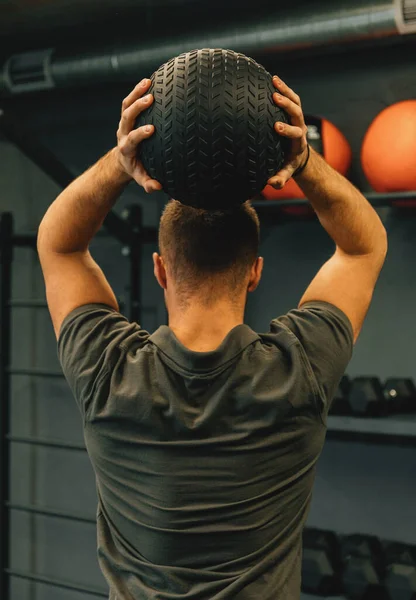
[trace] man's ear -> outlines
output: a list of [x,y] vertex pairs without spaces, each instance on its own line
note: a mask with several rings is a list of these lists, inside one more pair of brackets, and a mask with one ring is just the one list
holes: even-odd
[[154,270],[154,274],[157,281],[162,289],[167,290],[167,282],[166,269],[164,263],[163,258],[156,253],[154,253],[153,256]]
[[258,257],[255,262],[251,270],[249,282],[248,287],[248,292],[254,292],[257,288],[260,282],[262,274],[264,264],[264,260],[262,257]]

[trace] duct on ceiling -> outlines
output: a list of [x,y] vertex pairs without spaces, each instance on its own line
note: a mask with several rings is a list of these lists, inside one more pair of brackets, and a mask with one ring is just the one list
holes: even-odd
[[[128,18],[132,16],[145,15],[147,11],[164,11],[170,7],[180,11],[199,4],[201,0],[50,0],[0,0],[0,35],[5,37],[35,34],[41,36],[51,30],[62,26],[77,27],[86,23],[93,25],[107,19],[117,23],[122,15]],[[220,5],[221,0],[210,0],[211,6]]]
[[284,51],[288,52],[299,49],[397,36],[416,32],[416,0],[346,0],[329,4],[312,2],[300,10],[292,10],[273,16],[272,11],[266,20],[253,21],[249,25],[228,26],[221,29],[180,38],[162,39],[141,44],[128,43],[116,49],[100,48],[86,54],[61,55],[57,49],[46,49],[11,56],[5,63],[0,73],[0,96],[57,88],[64,88],[108,82],[135,80],[145,72],[150,72],[172,57],[195,48],[210,47],[228,48],[248,54]]

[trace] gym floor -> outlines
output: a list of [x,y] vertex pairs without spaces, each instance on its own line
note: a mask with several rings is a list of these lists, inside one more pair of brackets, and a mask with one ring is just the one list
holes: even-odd
[[[83,445],[82,424],[76,406],[64,380],[58,376],[35,377],[31,370],[59,373],[54,336],[46,308],[27,305],[44,296],[43,283],[37,257],[30,246],[14,248],[11,296],[27,306],[14,306],[11,315],[11,366],[22,373],[11,376],[10,398],[0,388],[0,403],[10,400],[11,421],[10,430],[12,437],[59,440],[75,449],[11,442],[10,490],[8,500],[17,507],[44,507],[44,514],[16,508],[10,510],[10,561],[0,567],[38,575],[38,582],[12,575],[9,600],[76,600],[105,595],[105,583],[97,564],[95,519],[96,499],[94,475]],[[371,535],[382,541],[416,545],[416,400],[413,414],[381,417],[330,416],[328,440],[319,464],[308,527],[335,532],[340,539],[351,534]],[[305,112],[329,119],[346,135],[354,155],[349,178],[366,193],[373,191],[364,174],[359,157],[364,134],[377,114],[391,104],[416,97],[415,65],[416,43],[415,34],[393,40],[325,46],[308,54],[296,52],[292,54],[251,52],[271,73],[278,73],[300,94]],[[383,382],[389,377],[416,378],[414,355],[416,334],[416,286],[414,262],[416,251],[416,211],[402,211],[386,206],[379,210],[389,235],[389,253],[366,323],[348,370],[349,377],[376,376]],[[84,170],[112,146],[119,115],[120,101],[137,81],[99,81],[96,85],[10,94],[0,87],[0,109],[17,117],[22,131],[53,153],[74,175]],[[282,222],[273,210],[261,212],[263,235],[261,252],[266,262],[262,285],[249,301],[246,321],[254,330],[265,331],[271,319],[294,307],[315,272],[331,252],[332,243],[317,222],[294,219]],[[28,2],[9,2],[0,12],[1,65],[14,54],[52,46],[71,54],[75,38],[87,46],[95,14],[91,2],[72,4],[63,1],[60,12],[30,13]],[[0,138],[0,165],[1,213],[11,212],[16,232],[34,234],[45,211],[60,190],[54,179],[22,151],[22,146],[5,135]],[[130,306],[129,249],[107,231],[93,243],[92,250],[123,304]],[[150,240],[141,247],[141,323],[151,332],[167,319],[162,296],[153,277],[151,255],[157,244]],[[161,10],[160,32],[170,21],[186,31],[194,17],[196,34],[212,18],[212,11],[178,0],[149,10],[149,2],[138,2],[146,13],[149,39]],[[103,48],[124,36],[133,36],[132,16],[140,17],[139,7],[126,1],[127,20],[118,4],[107,1],[92,44]],[[150,199],[139,189],[130,185],[115,209],[121,217],[130,205],[141,206],[144,225],[154,232],[166,197],[160,193]],[[254,9],[238,9],[238,21],[254,19]],[[236,1],[225,8],[224,19],[236,14]],[[391,599],[416,599],[416,589],[407,596],[391,595]],[[48,579],[76,583],[55,588]],[[109,38],[111,18],[119,30]],[[137,78],[151,75],[138,69]],[[223,4],[210,1],[217,11]],[[304,593],[303,600],[317,597]],[[267,6],[260,1],[255,10]]]

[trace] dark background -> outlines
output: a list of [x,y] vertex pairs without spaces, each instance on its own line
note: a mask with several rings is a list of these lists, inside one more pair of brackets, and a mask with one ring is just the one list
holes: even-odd
[[[397,44],[329,49],[319,54],[254,56],[272,72],[283,76],[302,97],[305,112],[328,118],[344,132],[353,148],[354,158],[351,179],[366,192],[370,190],[360,168],[360,150],[363,137],[373,118],[385,107],[397,101],[416,97],[415,40],[410,38]],[[416,543],[416,449],[388,443],[388,438],[381,442],[328,440],[320,461],[309,524],[343,533],[371,533],[383,538]],[[0,15],[14,15],[0,30],[3,57],[13,52],[56,44],[63,48],[92,44],[96,39],[103,45],[126,36],[151,34],[154,27],[160,32],[197,30],[204,23],[249,18],[251,11],[263,10],[267,3],[257,2],[251,9],[236,2],[187,3],[185,8],[179,1],[161,9],[158,2],[142,2],[142,13],[133,5],[121,16],[109,2],[103,2],[101,18],[81,14],[77,1],[68,13],[56,11],[43,18],[22,14],[25,3],[1,2]],[[376,291],[373,304],[348,371],[350,375],[415,376],[416,296],[415,265],[416,217],[384,208],[381,213],[389,235],[390,253]],[[127,83],[18,96],[7,100],[30,135],[37,136],[78,175],[114,145],[121,101],[137,81]],[[273,218],[264,217],[262,252],[266,262],[263,283],[249,301],[246,322],[256,330],[266,330],[270,319],[294,307],[314,274],[333,251],[332,242],[316,221],[278,224]],[[97,564],[95,526],[12,512],[12,567],[90,585],[105,587]],[[12,500],[70,511],[94,517],[96,505],[94,476],[86,454],[13,445],[12,480]],[[14,435],[32,435],[82,443],[82,423],[75,404],[64,382],[15,376],[12,388],[12,426]],[[58,194],[58,188],[10,143],[0,137],[0,211],[12,210],[18,231],[35,231],[45,210]],[[13,323],[13,364],[22,367],[58,368],[55,342],[46,310],[15,309]],[[119,243],[108,237],[93,242],[93,253],[120,297],[127,298],[127,260]],[[14,298],[42,298],[43,284],[35,255],[31,250],[16,250],[13,275]],[[145,245],[143,261],[143,326],[153,332],[165,319],[162,294],[153,279],[151,256],[154,246]],[[12,600],[82,600],[84,595],[13,579]],[[128,188],[116,209],[121,214],[125,206],[138,202],[143,206],[146,225],[155,226],[166,198],[161,194],[149,198],[133,185]],[[136,80],[151,73],[138,72]]]

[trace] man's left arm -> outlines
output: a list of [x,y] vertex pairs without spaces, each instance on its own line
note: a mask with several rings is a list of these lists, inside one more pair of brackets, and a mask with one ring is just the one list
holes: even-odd
[[135,122],[140,113],[151,105],[153,96],[142,97],[150,86],[150,80],[143,80],[123,102],[122,115],[118,132],[118,146],[112,150],[91,168],[73,182],[62,192],[48,210],[40,226],[38,236],[38,251],[45,281],[47,300],[56,336],[58,338],[63,321],[72,311],[81,306],[89,304],[104,304],[118,311],[118,305],[115,295],[103,273],[92,257],[89,251],[89,244],[102,225],[105,218],[128,183],[134,179],[149,193],[161,189],[160,184],[149,177],[138,158],[138,150],[139,143],[153,134],[153,127],[135,129]]

